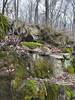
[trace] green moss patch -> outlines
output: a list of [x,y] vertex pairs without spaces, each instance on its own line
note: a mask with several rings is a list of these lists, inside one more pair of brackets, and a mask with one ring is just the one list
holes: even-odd
[[42,44],[35,42],[21,42],[21,43],[22,46],[26,46],[30,48],[31,49],[32,49],[42,46]]
[[75,73],[74,71],[74,67],[72,66],[71,66],[67,68],[68,73],[73,74]]
[[63,52],[72,53],[72,48],[65,48],[63,51]]

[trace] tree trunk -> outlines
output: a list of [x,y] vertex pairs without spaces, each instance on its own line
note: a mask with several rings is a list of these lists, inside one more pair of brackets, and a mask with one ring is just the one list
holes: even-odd
[[17,10],[16,14],[17,12],[16,18],[18,21],[19,9],[19,0],[17,0],[17,7],[16,10],[17,8],[16,12]]
[[30,1],[29,12],[29,22],[31,25],[32,21],[32,1]]
[[73,23],[72,27],[73,37],[74,42],[75,40],[75,1],[73,0]]
[[6,3],[7,5],[8,0],[3,0],[3,5],[2,12],[3,16],[5,12]]
[[45,0],[45,16],[46,22],[46,26],[48,26],[49,22],[49,0]]
[[36,3],[35,14],[35,24],[38,24],[38,11],[39,1],[41,0],[36,0],[37,5]]
[[19,0],[14,0],[14,9],[15,19],[18,20],[18,16],[19,8]]

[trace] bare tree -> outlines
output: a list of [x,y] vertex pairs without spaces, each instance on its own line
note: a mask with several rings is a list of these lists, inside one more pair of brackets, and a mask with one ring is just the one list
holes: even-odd
[[45,15],[46,25],[48,25],[49,21],[49,0],[45,0]]
[[17,21],[18,17],[19,7],[19,0],[14,0],[14,8],[15,18]]
[[3,2],[2,13],[3,15],[5,12],[6,5],[8,1],[9,0],[3,0]]
[[17,5],[16,10],[17,8],[16,13],[17,13],[16,16],[17,20],[19,16],[19,0],[17,0]]
[[29,21],[30,25],[32,22],[32,18],[33,6],[32,0],[30,0],[29,5]]
[[11,3],[14,1],[12,0],[8,0],[6,7],[6,15],[9,16],[9,13],[12,12],[12,7],[10,11],[10,5],[14,3]]
[[34,21],[35,19],[35,24],[38,24],[38,8],[40,0],[36,0],[36,5],[35,12],[35,16]]
[[66,23],[67,25],[66,18],[66,14],[68,6],[69,3],[67,2],[64,9],[63,14],[64,15],[63,18],[64,19],[63,26],[63,30],[65,33],[66,27]]
[[75,40],[75,0],[72,1],[73,13],[73,23],[72,28],[74,40]]

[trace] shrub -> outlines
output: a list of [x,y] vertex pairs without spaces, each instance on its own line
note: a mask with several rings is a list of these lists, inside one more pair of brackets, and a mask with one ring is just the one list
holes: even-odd
[[34,62],[35,66],[34,64],[35,68],[34,66],[35,74],[38,78],[39,77],[43,78],[47,78],[53,74],[52,68],[52,64],[48,61],[45,60],[47,59],[43,59],[39,58]]
[[8,22],[7,18],[0,13],[0,39],[3,39],[5,35],[5,34],[8,30],[9,25]]

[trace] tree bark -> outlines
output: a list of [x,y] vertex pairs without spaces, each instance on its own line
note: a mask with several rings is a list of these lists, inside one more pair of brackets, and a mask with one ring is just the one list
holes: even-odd
[[46,26],[48,26],[49,22],[49,0],[45,0],[45,16],[46,22]]
[[38,24],[38,8],[40,0],[36,0],[36,4],[35,13],[35,24]]
[[32,1],[30,1],[29,10],[29,22],[31,25],[32,21],[32,12],[33,8],[32,5]]
[[73,0],[73,23],[72,27],[73,37],[74,42],[75,40],[75,0]]
[[19,0],[14,0],[14,9],[15,19],[18,20],[18,16],[19,8]]

